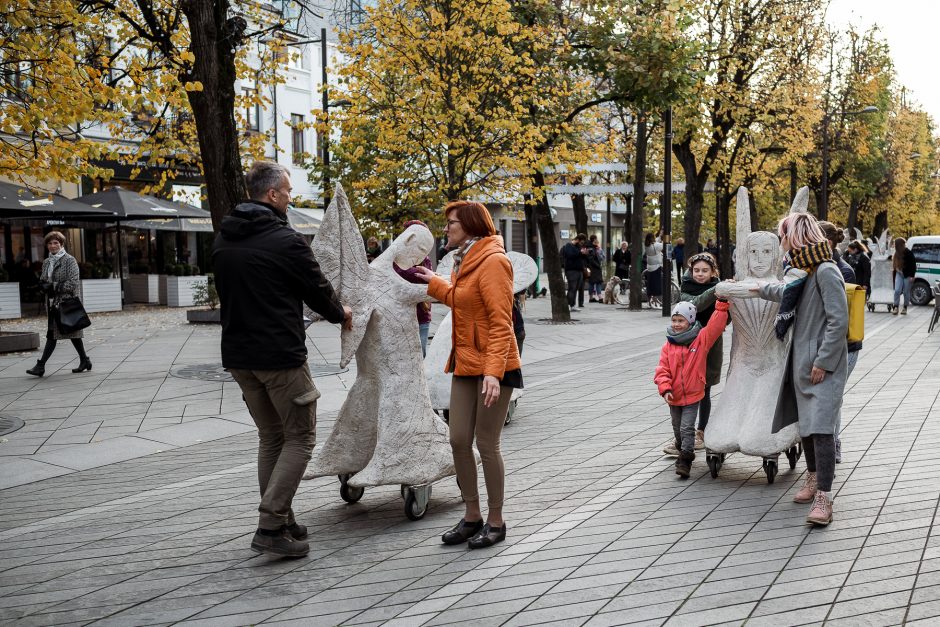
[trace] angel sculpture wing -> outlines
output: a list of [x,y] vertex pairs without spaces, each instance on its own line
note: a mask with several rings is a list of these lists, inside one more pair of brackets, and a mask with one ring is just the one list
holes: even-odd
[[789,213],[807,213],[808,209],[809,189],[806,185],[799,189],[792,203],[791,208]]
[[[525,254],[514,251],[508,251],[506,254],[512,264],[513,274],[513,293],[517,293],[525,289],[535,281],[538,275],[538,268],[532,258]],[[453,269],[455,251],[451,251],[438,262],[436,273],[450,280]]]
[[364,288],[369,272],[365,249],[360,230],[350,208],[348,200],[341,185],[337,183],[332,200],[324,216],[320,229],[311,246],[315,257],[343,304],[349,306],[353,312],[352,330],[343,330],[341,334],[342,349],[341,366],[345,367],[353,357],[366,331],[373,307]]
[[747,275],[747,255],[744,249],[746,240],[752,230],[748,189],[742,185],[737,191],[736,218],[736,236],[737,248],[734,261],[735,263],[735,278],[742,281]]

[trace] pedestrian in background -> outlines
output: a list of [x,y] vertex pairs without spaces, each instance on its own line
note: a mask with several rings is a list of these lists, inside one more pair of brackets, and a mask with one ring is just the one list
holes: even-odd
[[648,305],[651,307],[662,306],[661,298],[662,294],[663,250],[663,244],[660,238],[656,237],[649,231],[644,238],[644,256],[646,265],[645,276],[647,289]]
[[763,298],[781,303],[775,324],[775,334],[782,342],[791,326],[793,331],[789,359],[791,371],[785,375],[771,430],[775,433],[797,421],[807,465],[807,474],[802,486],[792,500],[797,503],[812,503],[806,522],[824,526],[831,522],[833,514],[831,490],[835,472],[835,433],[841,410],[847,373],[847,348],[848,310],[844,281],[839,270],[832,260],[830,244],[812,216],[806,213],[794,213],[781,220],[778,226],[781,248],[786,256],[788,266],[785,272],[792,279],[784,283],[772,283],[753,288]]
[[895,241],[895,250],[892,262],[894,288],[894,304],[893,315],[898,315],[898,309],[902,293],[904,300],[904,306],[900,313],[906,316],[911,294],[911,290],[916,271],[916,261],[911,250],[906,247],[906,240],[898,237]]
[[377,237],[369,237],[367,241],[366,251],[367,261],[369,263],[382,254],[382,249]]
[[676,447],[679,451],[675,473],[683,478],[688,478],[694,458],[695,422],[699,404],[704,395],[707,354],[726,327],[728,319],[728,302],[719,301],[707,326],[703,328],[696,318],[696,308],[689,302],[679,302],[672,308],[671,325],[666,330],[667,340],[662,348],[659,363],[655,370],[654,377],[659,393],[669,406]]
[[[432,319],[430,302],[421,302],[416,305],[416,312],[419,328],[419,334],[423,356],[426,356],[430,324]],[[404,269],[393,263],[393,267],[397,274],[410,283],[426,283],[422,279],[417,276],[417,267]],[[412,220],[405,223],[402,229],[403,231],[413,225],[419,225],[428,228],[426,224],[419,220]],[[432,267],[431,260],[426,256],[421,266],[430,270]]]
[[871,265],[868,248],[862,242],[855,240],[848,245],[845,257],[846,262],[853,268],[856,276],[856,283],[866,289],[866,294],[870,296],[871,286]]
[[[452,545],[466,542],[473,549],[489,547],[505,539],[506,527],[503,517],[505,470],[500,447],[500,440],[513,389],[523,387],[521,364],[516,341],[513,336],[513,272],[501,238],[497,235],[490,214],[481,203],[455,200],[445,207],[448,242],[457,248],[450,282],[423,268],[417,268],[417,275],[429,282],[428,293],[453,310],[453,348],[445,369],[453,374],[449,414],[450,436],[458,482],[465,505],[465,514],[455,527],[442,535],[442,543]],[[483,522],[477,480],[477,464],[473,448],[474,438],[481,457],[488,500],[487,523]]]
[[256,160],[246,177],[250,201],[240,204],[223,220],[212,251],[216,288],[220,296],[222,329],[221,346],[222,363],[238,384],[259,433],[258,474],[261,498],[258,527],[250,546],[257,552],[296,557],[308,554],[307,528],[297,522],[291,504],[315,444],[316,404],[320,394],[313,383],[307,362],[306,335],[303,320],[303,303],[331,322],[351,329],[352,311],[340,303],[329,281],[324,277],[305,239],[288,225],[286,214],[292,195],[288,169],[281,164]]
[[626,290],[632,258],[631,253],[628,248],[628,242],[622,241],[619,248],[613,254],[613,261],[615,265],[615,275],[621,279],[620,288],[620,293],[624,294]]
[[587,266],[590,271],[588,279],[589,289],[589,302],[599,303],[603,301],[604,280],[603,273],[603,263],[607,259],[596,235],[591,235],[587,249]]
[[684,238],[678,238],[673,248],[673,258],[676,263],[678,273],[681,275],[684,271],[685,257],[685,247]]
[[81,298],[80,272],[76,259],[65,250],[66,238],[61,232],[53,231],[45,235],[44,242],[50,255],[43,262],[40,277],[40,286],[46,298],[47,312],[47,329],[46,342],[41,356],[36,365],[26,371],[30,375],[43,377],[45,373],[45,365],[55,349],[58,340],[69,338],[78,355],[80,364],[71,371],[77,373],[92,369],[92,364],[85,351],[83,343],[83,330],[65,334],[60,331],[57,324],[59,306],[65,298]]
[[[586,236],[578,233],[574,238],[563,246],[560,252],[562,257],[567,287],[567,299],[570,310],[575,311],[584,307],[584,292],[585,274],[588,269],[587,260]],[[577,301],[577,309],[575,306]]]

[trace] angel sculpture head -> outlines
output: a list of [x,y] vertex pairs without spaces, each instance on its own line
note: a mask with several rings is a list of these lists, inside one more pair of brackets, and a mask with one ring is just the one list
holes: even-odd
[[401,268],[411,268],[422,263],[434,246],[434,238],[431,232],[425,225],[418,223],[410,226],[392,242],[385,254],[390,256],[392,260]]
[[746,278],[766,279],[775,277],[780,267],[781,258],[781,252],[777,236],[767,231],[751,232],[746,238],[744,251],[746,256]]

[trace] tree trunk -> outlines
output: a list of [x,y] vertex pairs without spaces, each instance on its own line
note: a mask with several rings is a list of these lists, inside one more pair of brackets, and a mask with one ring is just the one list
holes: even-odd
[[587,234],[588,219],[586,209],[585,195],[581,194],[572,194],[571,198],[577,233],[582,234]]
[[683,169],[686,184],[685,195],[685,211],[684,226],[685,254],[686,258],[700,251],[700,242],[702,215],[702,211],[704,203],[704,182],[700,183],[700,178],[697,171],[695,155],[691,147],[691,138],[678,144],[673,143],[673,153],[679,161]]
[[[760,231],[759,218],[755,197],[753,193],[749,193],[749,207],[751,231],[752,232]],[[736,242],[736,245],[740,246],[743,242]]]
[[876,239],[888,228],[887,210],[878,212],[875,216],[872,236]]
[[[526,237],[526,246],[525,251],[536,264],[540,272],[538,244],[539,240],[538,234],[537,213],[536,203],[535,205],[530,194],[525,194],[524,198],[525,202],[524,206],[525,220],[524,226]],[[533,298],[537,297],[540,287],[538,277],[529,288],[529,293]]]
[[548,278],[552,309],[552,320],[556,322],[570,322],[570,310],[567,303],[564,273],[547,195],[545,188],[544,174],[540,171],[535,171],[532,176],[533,187],[541,192],[538,196],[535,208],[539,233],[542,243],[544,259],[544,269],[547,274]]
[[645,190],[645,171],[647,163],[647,124],[645,114],[641,113],[637,116],[635,173],[633,207],[630,225],[630,239],[633,250],[630,272],[630,287],[629,306],[631,310],[638,310],[642,308],[642,261],[644,253],[644,244]]
[[192,109],[199,142],[200,152],[208,202],[214,231],[218,232],[222,218],[248,197],[240,156],[238,128],[235,119],[235,83],[236,79],[235,50],[247,25],[242,17],[228,17],[229,0],[186,0],[181,7],[187,18],[191,35],[190,51],[196,56],[191,75],[180,77],[185,81],[199,81],[202,85],[202,91],[189,91],[187,95]]
[[846,228],[849,230],[850,236],[854,238],[854,231],[858,226],[858,215],[860,204],[859,200],[853,197],[851,199],[847,217],[847,221]]

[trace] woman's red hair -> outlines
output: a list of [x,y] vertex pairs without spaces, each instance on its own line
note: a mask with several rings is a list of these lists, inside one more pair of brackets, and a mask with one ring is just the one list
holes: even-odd
[[485,237],[495,235],[496,229],[490,214],[483,204],[471,201],[460,200],[449,202],[445,207],[445,217],[449,217],[451,213],[456,214],[456,218],[461,224],[463,230],[472,237]]

